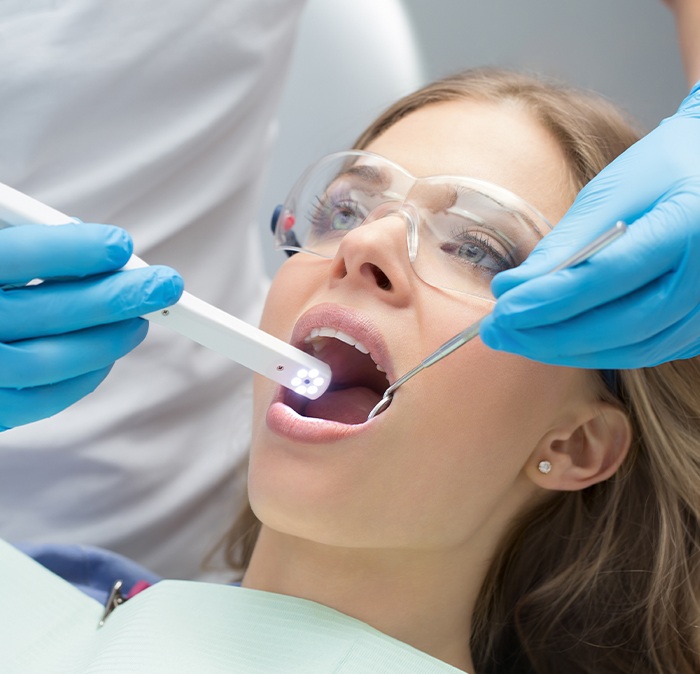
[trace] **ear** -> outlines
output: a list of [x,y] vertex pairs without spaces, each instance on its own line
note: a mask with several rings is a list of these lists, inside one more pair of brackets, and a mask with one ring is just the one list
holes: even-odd
[[[607,479],[615,473],[627,455],[632,439],[632,428],[627,414],[616,406],[598,401],[575,421],[550,430],[539,442],[526,468],[527,475],[538,486],[548,489],[567,491],[581,490]],[[538,469],[542,461],[548,462],[551,467],[548,473]]]

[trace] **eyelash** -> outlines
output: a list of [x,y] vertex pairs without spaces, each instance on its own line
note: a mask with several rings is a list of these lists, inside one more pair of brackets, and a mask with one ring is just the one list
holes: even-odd
[[[458,229],[453,229],[451,233],[451,240],[462,244],[464,243],[473,242],[483,247],[496,261],[501,271],[517,266],[512,259],[498,252],[491,243],[491,239],[482,232],[469,229],[465,227]],[[474,267],[484,268],[483,265],[464,259],[463,262],[467,263]]]
[[[472,243],[480,247],[495,263],[496,268],[492,269],[487,265],[472,261],[458,255],[461,263],[469,265],[473,268],[492,275],[513,267],[517,266],[511,256],[502,254],[492,245],[493,237],[479,230],[471,229],[466,226],[453,226],[448,243],[452,242],[458,252],[461,245]],[[344,234],[347,230],[340,228],[335,230],[329,220],[344,209],[356,215],[359,211],[359,203],[347,195],[338,198],[332,195],[315,196],[307,217],[313,231],[322,237],[331,234]]]
[[[331,230],[327,225],[327,221],[329,213],[340,208],[345,208],[355,213],[359,212],[359,205],[357,201],[349,198],[339,199],[332,199],[329,197],[315,196],[311,205],[311,209],[307,217],[313,229],[317,230],[321,229],[326,233]],[[346,230],[335,230],[340,232]],[[323,221],[323,227],[320,226]]]

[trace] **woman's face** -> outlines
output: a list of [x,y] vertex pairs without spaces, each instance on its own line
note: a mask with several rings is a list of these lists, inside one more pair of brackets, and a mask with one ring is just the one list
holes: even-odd
[[[349,547],[433,550],[475,545],[491,550],[493,540],[517,512],[541,494],[529,476],[537,462],[537,447],[559,426],[572,420],[578,407],[590,399],[589,373],[553,367],[487,349],[477,338],[401,387],[388,410],[368,423],[341,423],[366,418],[368,394],[361,386],[324,397],[304,409],[271,381],[257,377],[249,486],[250,501],[258,517],[270,528],[316,542]],[[290,258],[277,274],[268,297],[261,328],[308,351],[314,346],[304,341],[316,329],[340,330],[365,346],[394,381],[455,334],[486,313],[492,306],[483,300],[435,288],[417,277],[408,259],[404,220],[392,215],[347,233],[332,261],[301,253]],[[391,160],[418,177],[447,174],[477,178],[499,184],[526,200],[555,223],[572,203],[565,160],[557,144],[535,120],[516,106],[461,101],[437,104],[412,112],[365,148]],[[383,380],[368,356],[332,337],[314,339],[319,356],[347,381],[355,371],[360,379]]]

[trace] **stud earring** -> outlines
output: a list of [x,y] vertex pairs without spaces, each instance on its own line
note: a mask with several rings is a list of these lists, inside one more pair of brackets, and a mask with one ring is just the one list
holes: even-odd
[[538,469],[542,474],[546,474],[550,473],[552,469],[552,465],[551,462],[545,460],[541,460],[538,465]]

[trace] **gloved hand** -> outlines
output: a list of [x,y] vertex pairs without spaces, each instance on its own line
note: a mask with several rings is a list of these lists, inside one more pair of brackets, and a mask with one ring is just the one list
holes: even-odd
[[[132,241],[125,231],[111,226],[80,223],[57,226],[23,226],[0,230],[0,431],[53,415],[94,390],[107,375],[113,363],[140,343],[147,333],[147,321],[136,317],[177,302],[184,284],[178,274],[167,267],[155,267],[112,273],[126,263],[132,252]],[[9,287],[35,278],[48,279],[45,283],[27,287]]]
[[[483,321],[479,336],[489,346],[551,364],[590,368],[615,369],[644,367],[700,354],[700,82],[680,106],[679,111],[621,155],[585,187],[561,222],[545,237],[521,266],[496,275],[491,288],[498,299],[492,314]],[[630,225],[628,232],[580,266],[543,276],[547,272],[620,219]]]

